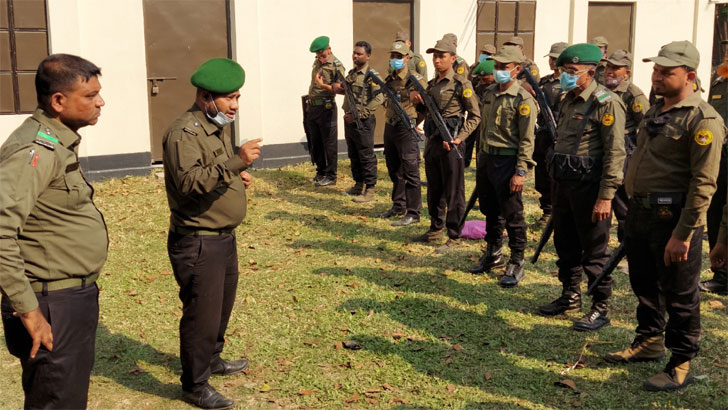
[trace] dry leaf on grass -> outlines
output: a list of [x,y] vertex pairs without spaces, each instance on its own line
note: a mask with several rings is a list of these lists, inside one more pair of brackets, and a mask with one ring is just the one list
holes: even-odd
[[345,400],[345,403],[351,403],[355,402],[359,400],[360,396],[358,393],[354,393],[351,397]]
[[711,300],[709,303],[709,307],[712,309],[721,309],[725,307],[723,303],[721,301],[715,300]]
[[577,390],[576,386],[573,380],[568,379],[564,379],[553,384],[559,387],[563,387],[568,388],[575,391]]
[[488,381],[492,379],[492,375],[491,372],[488,371],[484,373],[483,376],[486,381]]
[[314,391],[312,390],[302,390],[298,392],[299,395],[304,396],[310,395],[314,393]]
[[448,384],[446,387],[446,388],[449,393],[453,393],[455,391],[456,387],[456,386],[452,384]]

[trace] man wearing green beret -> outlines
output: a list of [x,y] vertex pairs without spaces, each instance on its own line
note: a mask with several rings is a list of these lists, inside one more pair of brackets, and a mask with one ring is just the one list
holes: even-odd
[[520,49],[512,46],[502,46],[494,58],[495,78],[496,84],[490,86],[481,101],[480,139],[476,177],[481,211],[486,217],[487,230],[485,238],[486,248],[478,264],[470,270],[475,274],[505,265],[502,253],[503,229],[507,229],[510,257],[506,269],[499,281],[500,287],[509,288],[517,286],[524,276],[524,253],[527,241],[522,199],[522,193],[527,173],[533,166],[532,154],[534,146],[534,134],[538,111],[536,100],[516,79],[522,68],[521,63],[526,59]]
[[[622,99],[626,109],[625,136],[625,146],[626,156],[624,166],[625,174],[629,162],[636,145],[636,138],[637,128],[649,108],[649,101],[640,88],[631,81],[632,57],[628,50],[621,49],[615,51],[606,61],[606,67],[603,72],[604,78],[603,84]],[[624,235],[624,227],[629,199],[622,184],[615,194],[612,204],[614,215],[618,223],[618,238],[621,243]]]
[[493,58],[497,51],[495,47],[491,44],[484,44],[480,49],[477,60],[474,64],[470,66],[468,78],[473,84],[473,86],[477,88],[477,76],[473,72],[479,64],[485,61]]
[[246,212],[246,188],[252,181],[251,175],[245,171],[260,154],[259,138],[242,145],[236,155],[231,142],[229,123],[233,123],[239,107],[238,101],[245,78],[244,71],[237,62],[226,58],[214,58],[202,64],[192,75],[190,81],[196,88],[194,105],[170,125],[163,138],[163,151],[166,192],[171,213],[167,249],[176,280],[180,287],[179,295],[183,306],[183,313],[180,323],[180,358],[182,366],[181,382],[185,400],[201,408],[216,409],[231,408],[234,402],[218,393],[208,382],[210,375],[227,375],[241,373],[249,366],[247,360],[226,361],[220,357],[225,341],[225,333],[235,299],[238,276],[238,264],[235,229],[244,219]]
[[690,374],[690,361],[698,355],[701,332],[699,282],[701,270],[703,232],[710,200],[715,191],[726,128],[720,114],[692,89],[700,59],[698,50],[688,41],[675,41],[662,47],[656,57],[642,59],[653,63],[652,84],[655,93],[662,97],[649,109],[639,127],[636,148],[624,182],[630,199],[625,229],[625,248],[629,266],[630,283],[638,301],[636,337],[626,349],[607,355],[605,359],[611,362],[658,360],[664,358],[666,346],[671,352],[671,356],[664,369],[644,382],[645,389],[652,391],[677,390],[695,381]]
[[[539,204],[542,211],[541,217],[536,221],[536,225],[544,226],[551,216],[552,210],[552,181],[547,168],[547,156],[553,149],[554,143],[553,138],[549,131],[543,115],[538,115],[537,128],[533,158],[537,164],[534,173],[534,186],[539,195]],[[563,92],[561,88],[557,72],[556,61],[559,56],[568,46],[564,41],[552,44],[549,53],[545,56],[549,57],[549,66],[553,73],[540,78],[539,85],[545,96],[555,120],[558,120],[558,108]]]
[[316,174],[313,180],[316,187],[335,185],[337,180],[338,139],[337,124],[337,110],[335,98],[336,93],[341,90],[340,78],[344,76],[344,66],[332,53],[329,43],[329,37],[321,36],[313,40],[309,51],[316,54],[312,70],[308,96],[310,107],[306,118],[307,126],[311,136],[313,158],[316,165]]
[[599,84],[605,85],[604,81],[605,79],[604,75],[604,71],[606,67],[607,52],[608,46],[608,41],[606,37],[602,36],[596,36],[590,40],[590,44],[596,45],[601,50],[602,56],[600,63],[597,65],[596,72],[594,77]]
[[[558,277],[562,284],[561,296],[551,303],[540,307],[539,314],[553,316],[567,312],[579,311],[581,307],[581,289],[582,275],[587,274],[589,285],[593,283],[602,270],[609,257],[608,244],[611,219],[611,202],[623,178],[625,108],[620,98],[594,80],[595,69],[602,56],[599,48],[591,44],[577,44],[564,49],[555,63],[561,69],[560,84],[565,93],[560,106],[557,129],[558,136],[551,162],[551,175],[554,181],[553,202],[554,243],[558,256]],[[593,292],[591,309],[573,324],[573,329],[579,331],[595,331],[610,323],[608,315],[608,300],[611,295],[611,277],[597,284]]]

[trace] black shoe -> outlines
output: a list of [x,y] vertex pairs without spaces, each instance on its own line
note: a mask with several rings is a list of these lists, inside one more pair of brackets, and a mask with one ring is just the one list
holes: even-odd
[[404,216],[406,212],[405,210],[395,210],[394,208],[390,208],[388,211],[380,215],[379,218],[386,219],[396,216]]
[[523,261],[519,262],[521,263],[509,262],[506,268],[505,274],[500,278],[499,282],[499,286],[506,288],[511,288],[517,286],[524,276],[524,272]]
[[406,226],[420,221],[420,219],[421,218],[410,215],[405,215],[404,217],[396,221],[391,223],[391,226]]
[[606,313],[603,313],[597,310],[592,309],[592,310],[579,319],[573,323],[573,329],[577,331],[595,331],[611,323],[609,318],[608,318]]
[[699,287],[700,291],[714,293],[720,295],[724,295],[728,294],[728,285],[719,281],[715,279],[704,281],[699,283]]
[[442,230],[432,231],[434,230],[428,230],[427,232],[421,235],[415,237],[411,239],[412,242],[429,243],[436,242],[442,240],[443,234]]
[[505,260],[502,255],[502,249],[500,245],[488,244],[486,250],[477,263],[470,268],[469,272],[475,274],[487,272],[495,268],[499,268],[505,266]]
[[581,299],[580,295],[563,295],[549,304],[539,307],[538,313],[545,316],[555,316],[564,313],[569,313],[579,311],[581,307]]
[[232,361],[227,361],[222,359],[218,359],[215,363],[211,364],[210,368],[213,375],[221,375],[225,376],[240,373],[248,369],[249,365],[248,360],[244,359]]
[[335,177],[325,176],[313,184],[316,185],[314,186],[321,187],[326,186],[335,185],[337,181]]
[[204,409],[228,409],[234,407],[234,401],[222,395],[218,392],[210,385],[206,385],[202,390],[195,392],[183,392],[184,399],[191,404]]
[[318,174],[309,180],[309,181],[314,183],[319,181],[324,178],[324,175]]

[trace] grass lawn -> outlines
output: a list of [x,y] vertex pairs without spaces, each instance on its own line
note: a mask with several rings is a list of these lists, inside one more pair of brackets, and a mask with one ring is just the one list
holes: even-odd
[[[310,164],[253,172],[256,181],[249,191],[248,217],[237,230],[240,271],[237,300],[228,329],[225,359],[249,358],[251,365],[248,375],[210,379],[214,387],[236,401],[239,409],[354,409],[657,408],[728,408],[728,298],[703,294],[701,352],[690,369],[699,381],[677,393],[648,393],[641,388],[644,380],[663,368],[665,362],[619,365],[605,363],[600,356],[627,346],[634,336],[636,303],[626,275],[617,269],[611,311],[612,325],[594,334],[571,331],[571,320],[579,315],[545,318],[535,314],[537,307],[559,296],[553,245],[549,243],[537,265],[526,264],[526,279],[515,289],[500,289],[494,275],[472,275],[466,272],[480,254],[482,242],[472,241],[446,255],[434,255],[434,246],[409,243],[409,238],[428,229],[427,212],[419,224],[397,229],[375,216],[390,208],[390,182],[381,156],[376,202],[356,205],[343,192],[353,184],[346,160],[339,163],[339,181],[335,187],[315,188],[308,180],[313,174]],[[90,409],[177,409],[190,407],[181,400],[178,331],[181,307],[166,251],[168,212],[163,179],[152,175],[96,183],[96,203],[107,219],[110,239],[109,257],[99,282],[101,311],[89,400]],[[4,348],[0,350],[0,408],[22,408],[20,364]],[[531,176],[525,195],[527,224],[540,216]],[[529,258],[541,232],[529,229]],[[474,172],[466,171],[466,196],[474,187]],[[356,341],[358,351],[342,346]],[[477,210],[469,218],[483,218]],[[704,269],[703,280],[712,275]]]

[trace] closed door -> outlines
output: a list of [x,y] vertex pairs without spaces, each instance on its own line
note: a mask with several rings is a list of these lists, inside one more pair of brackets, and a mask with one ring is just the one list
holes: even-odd
[[607,53],[609,55],[616,50],[623,49],[633,52],[633,44],[632,40],[633,26],[633,17],[634,3],[589,2],[588,11],[587,42],[597,36],[602,36],[606,37],[609,43]]
[[195,87],[190,84],[189,79],[194,70],[203,62],[214,57],[230,57],[229,36],[229,0],[143,0],[147,70],[147,85],[150,115],[151,151],[153,162],[162,161],[162,140],[164,133],[171,123],[194,103]]

